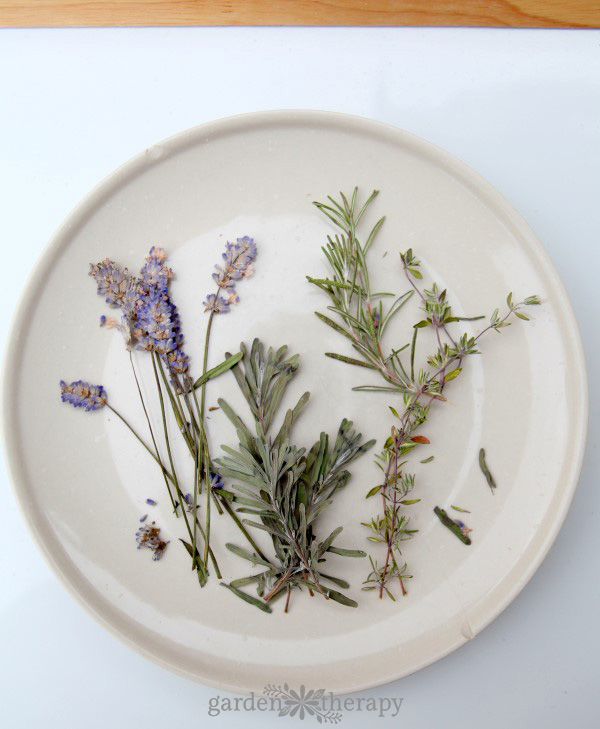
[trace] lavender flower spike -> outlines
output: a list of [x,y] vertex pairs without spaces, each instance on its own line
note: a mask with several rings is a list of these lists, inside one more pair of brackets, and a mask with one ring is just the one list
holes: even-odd
[[89,411],[101,409],[107,404],[107,395],[102,385],[92,385],[86,382],[80,380],[68,384],[63,381],[60,382],[61,392],[61,400],[75,407],[83,407],[85,411]]
[[220,290],[228,298],[215,294],[208,295],[204,304],[205,310],[214,313],[228,313],[230,305],[239,301],[235,288],[235,283],[243,278],[249,278],[254,272],[253,263],[256,257],[257,249],[253,239],[245,235],[245,237],[236,239],[236,243],[227,242],[225,251],[222,255],[225,265],[215,265],[216,271],[212,276]]
[[134,332],[136,336],[138,348],[156,352],[161,355],[173,376],[186,375],[189,368],[189,359],[183,350],[183,336],[177,310],[168,293],[168,284],[174,273],[164,263],[167,254],[162,248],[152,247],[140,272],[139,287],[143,292],[139,300],[138,322]]
[[140,328],[143,334],[140,343],[140,348],[156,352],[164,356],[177,349],[182,342],[178,317],[174,306],[163,292],[154,289],[145,299],[139,314]]

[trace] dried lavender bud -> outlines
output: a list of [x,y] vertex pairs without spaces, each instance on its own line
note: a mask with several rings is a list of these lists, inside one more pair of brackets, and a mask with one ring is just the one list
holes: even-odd
[[152,560],[156,561],[160,560],[168,544],[160,538],[160,528],[156,527],[155,522],[150,523],[152,524],[141,526],[136,533],[136,538],[138,549],[146,548],[151,550],[153,554]]

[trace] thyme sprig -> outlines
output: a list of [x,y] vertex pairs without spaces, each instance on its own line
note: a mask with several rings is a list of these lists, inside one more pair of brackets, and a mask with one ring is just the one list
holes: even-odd
[[[404,508],[420,500],[407,498],[414,487],[415,477],[406,471],[407,458],[416,447],[430,443],[428,438],[416,432],[426,422],[433,402],[445,402],[444,388],[461,374],[465,357],[479,353],[478,346],[480,338],[491,329],[497,332],[510,325],[509,318],[530,319],[522,310],[526,306],[541,304],[539,297],[531,296],[519,302],[514,302],[512,293],[508,295],[504,315],[497,309],[492,313],[487,326],[474,336],[467,333],[452,333],[450,325],[466,320],[474,321],[485,317],[464,318],[454,315],[446,293],[434,282],[429,289],[421,288],[421,264],[411,249],[400,255],[402,271],[410,288],[399,296],[389,293],[373,293],[367,255],[386,218],[379,218],[362,244],[357,237],[358,225],[379,192],[375,190],[362,206],[358,206],[358,187],[350,198],[341,193],[339,201],[329,196],[327,202],[313,203],[336,227],[337,233],[328,236],[323,251],[330,268],[330,278],[307,277],[308,281],[326,293],[332,303],[327,307],[333,316],[315,312],[323,322],[350,341],[357,358],[330,352],[325,356],[353,365],[378,371],[385,382],[381,385],[370,384],[353,387],[354,391],[391,393],[401,398],[402,408],[389,407],[396,421],[377,459],[377,464],[384,474],[382,481],[368,492],[367,498],[379,494],[382,500],[382,513],[365,524],[372,532],[368,539],[385,547],[385,559],[381,565],[370,557],[372,570],[365,581],[365,590],[378,590],[380,599],[384,593],[395,599],[388,586],[392,579],[398,579],[402,594],[406,594],[404,580],[408,577],[406,564],[402,558],[402,543],[417,532],[410,527]],[[414,295],[419,299],[421,317],[413,327],[411,341],[400,347],[385,348],[383,337],[391,321]],[[437,347],[425,360],[426,366],[416,368],[415,363],[419,331],[425,328],[433,330]]]
[[[240,344],[243,358],[232,370],[254,420],[254,434],[224,399],[219,400],[220,407],[236,429],[239,442],[238,450],[222,445],[225,455],[214,461],[220,475],[234,480],[233,499],[237,513],[247,515],[242,522],[251,528],[267,532],[271,538],[274,554],[270,559],[261,551],[250,552],[236,545],[226,544],[230,551],[264,569],[257,574],[233,581],[227,587],[244,599],[263,609],[276,598],[285,595],[287,613],[292,589],[306,587],[311,594],[318,593],[343,605],[355,607],[357,602],[327,584],[346,589],[350,585],[344,580],[323,572],[321,566],[329,553],[350,557],[365,557],[365,552],[340,548],[333,545],[343,528],[338,526],[322,541],[317,537],[316,526],[318,518],[332,502],[336,493],[346,485],[350,476],[347,466],[373,445],[375,441],[363,442],[348,420],[342,420],[335,440],[332,445],[324,432],[309,451],[291,442],[293,426],[309,400],[309,393],[305,392],[294,407],[288,410],[278,431],[273,435],[273,424],[287,387],[298,370],[299,355],[287,357],[287,346],[265,351],[260,341],[255,339],[250,350]],[[256,583],[258,599],[240,591],[240,587]]]

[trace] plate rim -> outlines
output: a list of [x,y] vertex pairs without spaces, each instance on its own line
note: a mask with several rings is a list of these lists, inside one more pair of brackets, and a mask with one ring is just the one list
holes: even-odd
[[[34,301],[34,294],[53,259],[60,253],[68,238],[103,199],[113,193],[147,166],[162,161],[165,150],[168,156],[179,153],[202,137],[247,131],[252,128],[303,122],[309,125],[350,126],[353,131],[384,136],[389,139],[415,147],[453,172],[460,181],[477,190],[478,194],[502,214],[526,240],[531,251],[535,254],[560,301],[563,316],[569,325],[577,371],[573,373],[579,384],[580,401],[577,405],[574,423],[579,433],[575,433],[567,488],[563,488],[559,508],[550,524],[545,526],[545,536],[533,557],[521,572],[521,577],[478,625],[472,637],[477,635],[489,625],[513,602],[541,565],[555,541],[567,515],[579,480],[587,439],[589,401],[588,378],[581,334],[569,296],[554,264],[539,238],[514,206],[489,182],[467,164],[437,145],[419,136],[387,123],[365,117],[338,112],[303,109],[280,109],[237,114],[206,122],[181,131],[146,148],[120,165],[98,182],[72,209],[43,248],[26,280],[13,313],[2,365],[2,409],[1,426],[5,460],[14,496],[29,532],[48,565],[69,594],[100,624],[139,654],[176,674],[211,687],[243,694],[250,692],[241,685],[212,679],[209,673],[191,672],[137,641],[110,621],[69,577],[57,554],[50,548],[37,524],[23,484],[26,480],[18,458],[19,440],[10,425],[15,409],[15,396],[10,374],[19,362],[21,331],[26,329],[28,314]],[[434,652],[409,670],[391,671],[386,678],[378,680],[359,680],[333,693],[340,695],[384,685],[414,673],[448,655],[470,639],[462,637],[448,647]]]

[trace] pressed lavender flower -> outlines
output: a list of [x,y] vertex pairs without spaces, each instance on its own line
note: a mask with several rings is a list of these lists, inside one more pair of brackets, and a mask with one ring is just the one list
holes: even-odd
[[126,293],[130,287],[131,279],[127,269],[121,270],[118,265],[108,258],[95,265],[90,263],[90,270],[89,275],[96,279],[97,285],[97,293],[105,298],[106,303],[112,308],[120,308]]
[[170,371],[173,375],[183,375],[187,373],[189,369],[189,358],[182,349],[181,348],[181,344],[178,349],[170,352],[164,357],[169,367]]
[[219,474],[211,472],[210,475],[210,485],[211,489],[222,489],[224,486],[224,482]]
[[235,291],[235,284],[232,278],[228,277],[224,271],[218,266],[214,266],[220,270],[212,274],[212,278],[217,284],[223,293],[229,294]]
[[146,504],[153,506],[156,506],[157,504],[158,503],[154,500],[150,498],[147,498],[146,500]]
[[61,400],[70,404],[75,407],[82,407],[87,411],[102,409],[107,403],[107,395],[102,385],[92,385],[84,381],[79,380],[68,384],[64,381],[60,381],[61,393]]
[[236,243],[227,242],[225,251],[222,255],[225,265],[215,265],[216,271],[212,276],[220,290],[228,296],[226,298],[213,294],[209,295],[204,303],[206,311],[210,311],[214,313],[226,313],[229,309],[229,305],[239,301],[235,288],[235,282],[241,279],[250,277],[254,272],[253,262],[256,257],[257,249],[253,239],[246,236],[237,239]]
[[167,289],[169,280],[173,277],[173,271],[163,264],[166,258],[166,253],[164,249],[153,246],[145,260],[146,262],[140,272],[141,282],[149,291],[156,288],[163,290]]
[[180,331],[179,320],[175,307],[170,301],[166,294],[154,288],[146,297],[139,313],[139,325],[142,335],[139,347],[150,351],[155,351],[163,356],[178,349],[183,339]]
[[216,313],[225,313],[229,311],[230,305],[229,301],[222,297],[214,294],[209,294],[203,304],[205,307],[205,311],[213,311]]
[[143,304],[144,298],[147,294],[148,290],[144,286],[141,280],[135,277],[130,277],[129,286],[123,295],[121,302],[121,309],[123,316],[131,327],[137,319],[139,310]]
[[161,355],[175,379],[177,375],[186,375],[189,368],[189,358],[182,349],[183,341],[178,313],[176,308],[166,293],[162,293],[156,289],[148,297],[139,314],[139,337],[138,348],[156,352]]
[[177,309],[168,295],[168,284],[173,275],[172,271],[164,265],[166,254],[164,249],[152,247],[142,269],[139,287],[142,291],[139,301],[138,320],[134,333],[138,341],[138,348],[154,351],[161,355],[173,376],[188,374],[189,359],[183,350],[183,338]]
[[140,527],[136,533],[137,549],[147,548],[149,549],[154,553],[152,558],[155,562],[161,558],[168,543],[164,541],[160,538],[160,528],[156,527],[154,520],[150,525],[145,524]]
[[89,274],[96,279],[98,294],[104,297],[111,308],[121,308],[122,318],[121,324],[113,317],[100,316],[100,327],[116,328],[123,334],[127,347],[131,348],[132,342],[135,338],[133,331],[137,318],[137,313],[140,306],[142,293],[139,280],[129,274],[127,269],[121,270],[111,259],[107,259],[95,265],[91,265]]
[[148,514],[144,514],[139,520],[141,522],[145,522],[148,516]]

